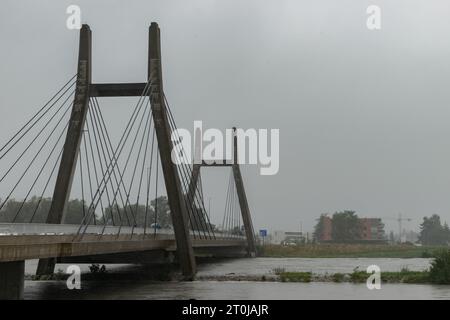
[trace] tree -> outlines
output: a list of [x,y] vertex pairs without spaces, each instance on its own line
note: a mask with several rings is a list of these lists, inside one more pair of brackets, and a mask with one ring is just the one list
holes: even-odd
[[156,199],[150,201],[148,206],[145,204],[129,204],[124,207],[114,204],[112,208],[108,206],[105,210],[105,216],[109,225],[113,224],[118,225],[135,225],[138,227],[144,227],[145,222],[149,228],[153,223],[157,223],[163,228],[167,228],[172,225],[168,200],[166,196],[161,196]]
[[[135,225],[143,228],[147,211],[147,227],[156,221],[161,227],[166,228],[171,225],[170,211],[167,198],[164,196],[160,196],[157,201],[155,200],[150,201],[148,208],[144,205],[129,204],[125,206],[125,209],[121,206],[114,204],[112,209],[108,206],[102,211],[101,205],[98,205],[94,215],[89,213],[90,219],[89,224],[97,224],[104,225],[104,217],[108,225],[121,225],[126,226],[135,224]],[[47,198],[33,197],[26,201],[11,199],[8,200],[0,211],[0,222],[11,223],[11,222],[22,223],[45,223],[51,206],[52,198]],[[84,215],[88,214],[90,202],[84,202],[79,199],[73,199],[68,202],[64,224],[79,224],[82,222]],[[155,221],[155,207],[157,205],[157,218]]]
[[[165,196],[161,196],[156,199],[151,201],[151,205],[155,211],[155,206],[157,214],[156,217],[156,221],[160,224],[162,228],[167,228],[172,225],[171,217],[170,212],[170,207],[168,202],[168,198]],[[153,219],[152,224],[155,220],[155,217],[153,214]]]
[[[5,204],[0,212],[0,222],[33,223],[45,223],[51,206],[52,198],[43,198],[34,196],[26,201],[20,201],[13,199],[9,199]],[[84,211],[82,200],[74,199],[68,202],[64,223],[69,224],[78,224],[82,221],[84,213],[89,209],[84,204]]]
[[[106,225],[145,227],[150,228],[153,223],[159,224],[162,228],[170,228],[172,223],[169,204],[167,196],[161,196],[150,201],[148,205],[144,204],[126,204],[124,207],[115,202],[110,206],[103,207],[99,204],[96,209],[94,214],[89,214],[90,218],[89,223],[86,218],[84,223],[93,224],[104,225],[106,220]],[[26,201],[19,201],[14,199],[10,199],[5,203],[0,211],[0,222],[11,223],[11,222],[22,223],[45,223],[51,206],[52,198],[47,198],[33,197]],[[68,202],[64,224],[79,224],[83,221],[83,217],[88,214],[90,203],[77,199],[73,199]],[[216,226],[210,223],[205,211],[197,207],[191,214],[192,229],[198,231],[208,232],[216,230]],[[236,234],[240,233],[240,230],[235,230]],[[0,199],[0,204],[3,203]]]
[[[80,224],[83,219],[83,217],[87,214],[89,209],[87,206],[88,204],[82,200],[77,199],[73,199],[68,202],[66,216],[65,214],[65,219],[64,223],[67,224]],[[99,220],[99,218],[95,215],[91,215],[91,222],[90,220],[91,224],[95,218],[96,224]],[[85,220],[87,220],[88,216]]]
[[421,232],[420,230],[419,241],[424,245],[446,245],[450,240],[450,232],[449,228],[447,224],[442,225],[439,215],[435,214],[430,217],[424,217],[421,225],[420,226]]
[[241,226],[235,226],[231,231],[230,233],[233,235],[244,236],[245,234],[245,229],[244,231],[243,226],[239,227]]
[[443,250],[436,252],[432,261],[429,273],[430,279],[432,283],[441,284],[450,284],[450,251],[447,249]]
[[346,211],[334,213],[332,219],[332,237],[333,241],[340,242],[349,242],[357,240],[359,237],[360,231],[360,227],[358,218],[354,211],[350,211],[346,210]]

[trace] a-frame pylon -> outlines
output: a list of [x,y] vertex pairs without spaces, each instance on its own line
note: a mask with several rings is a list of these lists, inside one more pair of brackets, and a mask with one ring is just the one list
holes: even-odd
[[[192,279],[196,272],[196,264],[189,231],[187,211],[178,171],[171,159],[171,152],[173,145],[170,125],[163,93],[161,58],[160,31],[157,23],[151,23],[149,30],[148,73],[148,82],[140,83],[118,83],[96,84],[91,83],[91,31],[88,25],[83,25],[80,31],[80,37],[77,82],[73,106],[55,187],[51,206],[46,223],[57,224],[63,223],[74,174],[77,163],[79,148],[85,123],[90,97],[103,97],[136,96],[149,95],[162,166],[174,230],[179,262],[185,279]],[[38,276],[53,273],[56,259],[52,258],[40,259],[37,271]]]
[[229,163],[225,160],[221,161],[221,163],[215,162],[211,163],[203,161],[193,165],[192,175],[188,191],[189,193],[188,199],[194,199],[193,194],[195,191],[198,183],[201,167],[231,167],[232,169],[237,193],[247,241],[247,254],[252,257],[256,256],[256,244],[252,220],[245,190],[238,160],[238,144],[236,128],[233,128],[233,163]]

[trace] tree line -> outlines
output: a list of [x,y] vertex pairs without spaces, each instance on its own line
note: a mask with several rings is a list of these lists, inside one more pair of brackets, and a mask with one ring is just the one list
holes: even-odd
[[420,225],[420,229],[419,242],[425,245],[448,245],[450,242],[450,231],[449,227],[447,223],[442,223],[439,215],[433,214],[432,216],[423,218],[423,222]]
[[[166,196],[161,196],[150,201],[148,206],[141,204],[129,204],[124,207],[118,205],[106,206],[102,208],[99,203],[95,214],[89,214],[90,217],[84,218],[89,212],[89,207],[90,203],[84,202],[79,199],[72,199],[68,201],[64,224],[80,224],[83,220],[86,221],[90,218],[90,224],[111,225],[134,225],[138,227],[150,226],[154,223],[158,225],[162,228],[170,228],[172,223],[169,204]],[[26,201],[11,199],[7,201],[0,211],[0,222],[5,223],[45,223],[51,206],[52,198],[43,198],[35,196]],[[192,230],[206,230],[206,228],[215,229],[214,225],[208,224],[207,220],[206,212],[197,207],[195,220]]]
[[[354,211],[344,211],[340,212],[336,212],[329,218],[326,214],[322,214],[317,221],[314,230],[314,239],[319,242],[325,231],[325,219],[330,219],[332,220],[331,229],[331,237],[333,242],[353,242],[360,239],[361,226],[358,217]],[[439,215],[434,214],[429,217],[424,217],[423,221],[420,225],[420,230],[418,242],[424,245],[450,245],[450,229],[447,223],[442,223]],[[379,226],[382,230],[384,226],[380,218]]]

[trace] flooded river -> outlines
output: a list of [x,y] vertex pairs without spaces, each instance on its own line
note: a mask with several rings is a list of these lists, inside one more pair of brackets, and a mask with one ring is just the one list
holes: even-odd
[[[190,282],[158,282],[141,279],[124,281],[122,276],[115,280],[99,281],[82,281],[82,290],[68,290],[64,281],[26,281],[25,294],[25,299],[415,299],[450,299],[450,286],[421,285],[407,284],[382,284],[381,290],[368,290],[365,284],[315,282],[311,283],[294,283],[239,281],[225,281],[205,280]],[[382,271],[399,271],[403,268],[420,271],[429,268],[429,259],[362,258],[317,258],[313,259],[299,258],[257,258],[220,261],[213,263],[200,265],[198,276],[212,279],[228,275],[267,275],[272,273],[275,268],[282,268],[287,271],[310,271],[314,273],[351,273],[354,269],[365,270],[370,265],[378,265]],[[107,265],[108,273],[133,274],[141,272],[139,267],[122,265]],[[36,261],[29,261],[26,267],[26,272],[32,274],[36,267]],[[65,270],[68,265],[58,265],[57,269]],[[83,271],[89,269],[87,265],[80,265]]]

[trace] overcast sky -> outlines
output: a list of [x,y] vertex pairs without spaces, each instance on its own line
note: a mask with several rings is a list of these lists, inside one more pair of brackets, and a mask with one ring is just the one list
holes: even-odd
[[[311,230],[320,213],[350,209],[365,217],[396,217],[399,212],[414,220],[405,227],[416,228],[423,216],[436,213],[450,223],[450,2],[446,0],[371,0],[317,0],[313,1],[293,0],[233,0],[51,1],[3,0],[0,12],[0,139],[1,145],[65,82],[76,72],[78,31],[66,29],[66,6],[77,3],[82,9],[82,23],[89,23],[93,33],[93,82],[143,82],[147,72],[147,37],[149,23],[156,20],[161,28],[163,69],[166,94],[171,104],[178,126],[193,130],[193,120],[203,120],[204,126],[224,129],[230,127],[280,129],[280,172],[274,176],[260,176],[258,166],[247,166],[242,169],[255,229],[286,230]],[[216,173],[210,169],[203,174],[205,194],[210,198],[214,218],[217,222],[224,208],[227,174],[224,169]],[[371,3],[381,7],[381,30],[369,31],[366,26],[366,9]],[[112,105],[108,120],[121,125],[123,117],[114,114],[122,102],[104,100]],[[397,228],[395,221],[387,220],[388,230]]]

